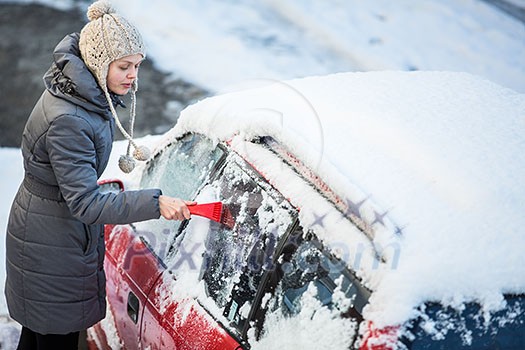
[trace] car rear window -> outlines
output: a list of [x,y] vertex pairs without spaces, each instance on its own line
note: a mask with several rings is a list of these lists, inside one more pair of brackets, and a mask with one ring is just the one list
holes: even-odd
[[[350,315],[357,320],[361,322],[363,309],[367,302],[370,294],[347,269],[344,263],[334,258],[322,249],[317,241],[313,240],[302,243],[289,261],[283,264],[283,275],[280,286],[281,298],[281,307],[284,313],[290,315],[298,314],[301,310],[301,298],[308,288],[315,288],[314,294],[321,304],[331,309],[337,309],[346,314]],[[334,295],[337,291],[340,295]]]
[[272,345],[272,339],[278,338],[296,330],[298,323],[304,329],[315,329],[315,343],[324,344],[329,348],[349,348],[354,342],[358,335],[359,325],[363,319],[362,314],[370,296],[370,291],[363,287],[360,281],[348,269],[345,263],[332,255],[317,239],[313,232],[303,233],[303,229],[299,225],[289,237],[278,259],[278,265],[273,274],[272,281],[276,286],[271,294],[266,294],[270,297],[258,316],[263,319],[255,336],[258,350]]

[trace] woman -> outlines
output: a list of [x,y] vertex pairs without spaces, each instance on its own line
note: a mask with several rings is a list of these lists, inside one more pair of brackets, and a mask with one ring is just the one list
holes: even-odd
[[134,168],[134,161],[130,154],[130,147],[134,148],[134,158],[145,161],[149,156],[149,149],[137,145],[132,137],[132,126],[129,133],[122,127],[115,109],[121,103],[119,96],[131,93],[131,126],[134,120],[138,69],[145,55],[142,39],[136,28],[116,13],[106,1],[100,1],[91,5],[88,11],[89,23],[78,33],[67,35],[54,50],[54,62],[44,78],[46,88],[27,121],[22,142],[25,176],[11,208],[6,237],[6,262],[7,276],[5,292],[10,315],[23,326],[18,349],[77,349],[79,331],[86,329],[104,318],[106,310],[105,297],[105,277],[103,268],[104,248],[103,224],[122,224],[162,217],[179,220],[190,218],[187,201],[162,195],[159,189],[128,191],[117,194],[99,192],[97,180],[107,166],[116,125],[129,141],[128,153],[119,159],[121,170],[128,172]]

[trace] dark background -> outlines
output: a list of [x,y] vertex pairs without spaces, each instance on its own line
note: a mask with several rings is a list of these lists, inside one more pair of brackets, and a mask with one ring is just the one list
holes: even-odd
[[[36,4],[18,4],[0,3],[0,147],[19,147],[24,126],[31,111],[44,89],[43,76],[52,63],[52,53],[55,47],[64,36],[72,32],[79,32],[87,21],[84,8],[63,11]],[[207,91],[159,70],[155,68],[153,61],[149,57],[143,64],[139,73],[139,90],[137,94],[137,115],[134,134],[138,137],[150,134],[164,133],[174,125],[182,109],[188,105],[208,95]],[[121,120],[126,127],[130,111],[118,108],[118,113]],[[118,131],[115,136],[118,140],[124,138]]]

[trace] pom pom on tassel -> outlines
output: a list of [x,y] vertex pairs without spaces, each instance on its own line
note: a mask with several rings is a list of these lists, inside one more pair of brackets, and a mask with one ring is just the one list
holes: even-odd
[[119,164],[119,168],[125,173],[130,173],[135,167],[135,160],[131,157],[127,155],[121,155],[118,162]]
[[151,154],[150,149],[145,146],[140,146],[134,149],[133,156],[134,158],[141,161],[145,161],[149,159]]

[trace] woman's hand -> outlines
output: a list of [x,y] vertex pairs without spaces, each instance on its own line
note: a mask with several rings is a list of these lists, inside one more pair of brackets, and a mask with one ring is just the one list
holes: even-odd
[[196,204],[196,202],[182,200],[182,199],[161,195],[159,198],[159,203],[160,213],[165,219],[172,220],[179,220],[190,219],[191,215],[189,210],[187,206]]

